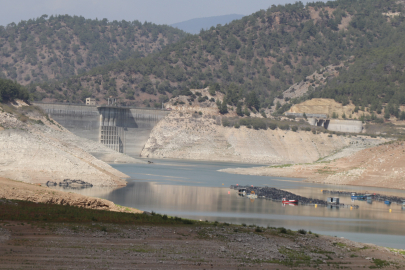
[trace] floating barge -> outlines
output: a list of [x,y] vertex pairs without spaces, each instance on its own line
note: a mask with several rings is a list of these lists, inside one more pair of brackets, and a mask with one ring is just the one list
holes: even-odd
[[345,208],[356,209],[360,207],[357,205],[347,205],[339,203],[339,198],[335,197],[329,202],[324,200],[318,199],[308,198],[297,195],[290,192],[270,187],[259,187],[247,186],[231,185],[230,188],[238,191],[239,196],[249,197],[253,190],[255,195],[254,198],[264,199],[282,203],[284,205],[305,205],[309,206],[322,207]]

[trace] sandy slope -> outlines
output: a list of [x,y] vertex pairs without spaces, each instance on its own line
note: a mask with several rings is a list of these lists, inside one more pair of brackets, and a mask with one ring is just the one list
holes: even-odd
[[404,160],[405,156],[405,143],[401,141],[399,142],[394,142],[362,150],[354,153],[348,156],[324,163],[323,162],[305,165],[296,165],[288,167],[276,168],[269,167],[228,169],[222,170],[223,172],[253,175],[259,175],[289,177],[295,177],[306,178],[307,181],[331,184],[353,185],[379,187],[398,189],[405,189],[405,164]]

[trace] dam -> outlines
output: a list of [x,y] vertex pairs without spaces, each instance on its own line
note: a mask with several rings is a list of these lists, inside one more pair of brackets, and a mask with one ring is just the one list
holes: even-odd
[[154,126],[171,111],[146,108],[121,107],[113,106],[97,106],[93,105],[44,103],[34,102],[33,104],[41,108],[54,120],[77,136],[99,142],[116,151],[135,157],[139,156],[145,144],[149,138],[149,135]]

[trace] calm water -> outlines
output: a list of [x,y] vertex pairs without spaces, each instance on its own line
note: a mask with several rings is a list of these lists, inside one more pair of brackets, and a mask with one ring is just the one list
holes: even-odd
[[[405,249],[405,211],[401,210],[401,206],[396,204],[389,206],[379,202],[368,203],[360,201],[354,201],[361,207],[351,210],[347,208],[331,209],[323,207],[305,206],[283,206],[279,203],[261,199],[251,200],[238,196],[236,191],[228,189],[231,184],[263,186],[269,186],[287,190],[302,196],[326,199],[327,195],[322,193],[322,189],[341,190],[387,194],[405,197],[405,191],[389,189],[323,185],[303,182],[299,179],[295,179],[255,176],[236,175],[218,172],[221,168],[252,167],[246,164],[161,160],[155,160],[153,164],[111,165],[115,168],[130,176],[127,186],[119,189],[105,188],[93,188],[74,192],[90,196],[98,197],[110,200],[117,204],[160,213],[188,218],[222,222],[254,224],[263,226],[284,227],[292,229],[305,229],[313,232],[347,238],[352,240],[385,246]],[[341,197],[341,203],[352,204],[350,197]]]

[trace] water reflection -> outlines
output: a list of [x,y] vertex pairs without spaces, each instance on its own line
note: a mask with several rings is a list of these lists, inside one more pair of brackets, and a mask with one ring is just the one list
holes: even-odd
[[136,164],[132,165],[113,165],[118,169],[134,178],[128,181],[128,186],[121,188],[96,188],[72,191],[81,194],[108,199],[118,204],[144,210],[189,218],[221,222],[254,224],[263,226],[284,227],[295,229],[304,229],[325,234],[347,237],[353,240],[372,243],[399,248],[405,248],[405,229],[402,225],[405,220],[405,211],[401,210],[402,205],[396,204],[386,205],[382,202],[352,201],[350,196],[340,196],[340,203],[349,204],[358,204],[360,209],[314,206],[283,206],[281,202],[259,199],[252,200],[238,195],[238,191],[227,188],[232,184],[249,185],[266,185],[287,190],[302,196],[320,199],[326,199],[331,194],[323,194],[322,189],[347,190],[368,193],[376,192],[389,195],[405,197],[405,192],[398,190],[367,188],[356,187],[323,185],[302,182],[298,179],[288,179],[254,176],[235,175],[217,172],[219,168],[249,166],[252,165],[193,162],[156,161],[153,165]]

